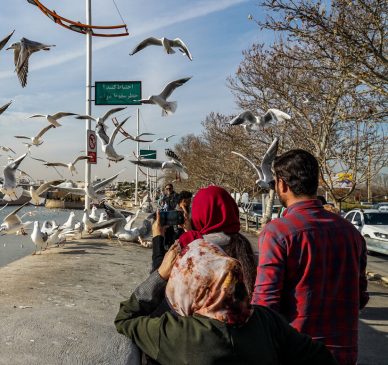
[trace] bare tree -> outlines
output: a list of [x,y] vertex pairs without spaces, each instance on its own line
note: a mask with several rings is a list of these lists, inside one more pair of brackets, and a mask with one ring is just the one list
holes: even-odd
[[[300,49],[294,49],[279,43],[268,49],[261,45],[253,45],[251,49],[244,52],[244,59],[238,69],[235,77],[229,79],[229,85],[236,97],[237,103],[243,108],[262,113],[267,109],[273,107],[286,111],[292,116],[292,120],[280,123],[265,131],[277,135],[281,138],[282,149],[302,148],[312,152],[319,161],[322,184],[336,202],[340,202],[350,195],[356,186],[377,174],[386,164],[388,159],[384,131],[384,124],[380,122],[375,111],[381,109],[380,98],[358,92],[357,83],[344,75],[341,79],[341,70],[336,70],[336,78],[332,77],[334,71],[319,66],[318,60],[302,59],[293,55],[299,55]],[[352,177],[350,188],[344,192],[339,193],[335,176],[337,172],[348,172]]]

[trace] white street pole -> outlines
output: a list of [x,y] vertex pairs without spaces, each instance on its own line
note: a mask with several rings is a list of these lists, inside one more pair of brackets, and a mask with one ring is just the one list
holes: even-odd
[[[138,165],[136,165],[135,184],[135,205],[138,205]],[[139,135],[139,111],[140,111],[138,107],[137,110],[137,134],[135,135]],[[136,153],[138,159],[139,157],[140,151],[139,146],[139,142],[137,142],[137,151]]]
[[[92,72],[92,38],[91,31],[88,31],[86,35],[86,114],[91,116],[91,94]],[[85,187],[91,183],[91,164],[85,159]],[[91,18],[92,14],[91,9],[91,0],[86,0],[86,24],[91,26]],[[85,194],[85,208],[89,212],[90,205],[90,201],[89,197]],[[91,120],[87,119],[85,123],[86,131],[86,135],[88,130],[91,129]],[[88,141],[86,136],[86,151],[88,150]]]

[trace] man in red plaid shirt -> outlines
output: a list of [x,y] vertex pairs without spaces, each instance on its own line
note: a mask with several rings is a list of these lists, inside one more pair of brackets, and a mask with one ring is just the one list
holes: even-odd
[[359,311],[365,306],[369,299],[367,291],[366,266],[366,244],[359,232],[347,221],[336,214],[325,210],[320,201],[316,199],[319,171],[318,162],[311,154],[303,150],[291,150],[276,158],[274,162],[275,180],[275,190],[282,204],[287,208],[282,217],[267,224],[261,233],[259,239],[259,257],[256,280],[252,304],[270,307],[284,315],[291,325],[299,331],[307,334],[324,343],[333,354],[341,365],[357,364],[358,319]]

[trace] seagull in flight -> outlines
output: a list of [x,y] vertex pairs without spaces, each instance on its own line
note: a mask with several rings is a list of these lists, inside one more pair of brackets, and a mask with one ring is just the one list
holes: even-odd
[[[0,226],[0,233],[1,235],[10,234],[16,234],[19,232],[23,234],[26,234],[24,230],[25,227],[32,223],[32,221],[22,222],[21,218],[16,214],[24,207],[29,203],[27,201],[26,203],[18,207],[9,214],[3,219],[3,221]],[[22,217],[23,218],[24,214]]]
[[35,52],[42,51],[40,50],[49,51],[50,47],[54,47],[56,45],[48,45],[22,38],[19,42],[14,43],[6,50],[13,49],[14,51],[14,58],[15,70],[17,73],[20,82],[23,88],[27,85],[27,81],[29,62],[29,57]]
[[151,144],[155,143],[155,142],[160,140],[162,141],[169,142],[169,139],[177,135],[168,135],[170,136],[158,138],[153,140],[151,143]]
[[241,113],[234,118],[228,123],[231,125],[243,125],[245,129],[249,132],[253,130],[258,130],[258,127],[263,127],[271,122],[281,122],[286,120],[290,120],[292,118],[288,114],[277,109],[269,109],[264,115],[260,116],[256,116],[250,111],[245,111]]
[[15,154],[17,153],[11,148],[6,146],[0,146],[0,149],[5,152],[11,152]]
[[232,153],[242,158],[250,164],[255,170],[259,178],[256,180],[256,184],[260,186],[261,188],[266,189],[274,189],[274,179],[271,167],[277,153],[279,140],[275,138],[266,152],[264,156],[262,161],[261,166],[257,166],[249,159],[243,155],[237,152],[232,151]]
[[127,108],[125,107],[118,107],[120,108],[115,108],[111,109],[105,113],[102,117],[98,117],[96,118],[89,115],[80,115],[75,118],[83,120],[87,119],[95,121],[98,126],[102,125],[106,127],[105,122],[112,114],[116,113],[125,109]]
[[137,142],[153,142],[150,140],[144,140],[140,138],[140,137],[148,135],[155,135],[152,133],[142,133],[136,136],[132,136],[131,134],[127,133],[126,133],[127,135],[123,140],[118,143],[119,144],[120,144],[124,141],[129,139],[134,141]]
[[158,169],[162,170],[169,169],[179,172],[186,173],[186,169],[183,165],[183,164],[178,161],[174,159],[170,159],[172,160],[163,161],[157,160],[130,160],[131,163],[148,168],[153,169]]
[[30,118],[38,118],[36,117],[46,118],[47,121],[55,127],[60,127],[61,125],[58,121],[58,119],[68,116],[72,116],[77,115],[76,113],[64,112],[57,112],[57,113],[50,115],[51,114],[46,115],[40,114],[36,114],[29,117]]
[[115,150],[113,144],[118,132],[128,119],[127,117],[126,119],[117,125],[114,130],[110,138],[106,133],[106,127],[104,124],[96,125],[96,133],[102,145],[102,150],[105,154],[106,158],[110,161],[118,162],[123,160],[124,156],[118,154]]
[[7,164],[4,170],[4,178],[2,186],[1,185],[0,190],[4,195],[3,199],[7,201],[15,200],[19,199],[23,192],[23,188],[17,187],[16,176],[15,177],[16,172],[24,158],[27,156],[27,152],[13,161]]
[[36,190],[31,184],[29,191],[27,190],[23,190],[23,196],[29,197],[32,199],[29,201],[35,205],[39,205],[43,203],[45,199],[40,197],[43,194],[48,190],[50,189],[52,185],[56,185],[61,183],[65,181],[63,180],[54,180],[41,184]]
[[4,48],[4,47],[12,36],[14,34],[15,30],[13,30],[10,34],[0,41],[0,50]]
[[51,186],[53,188],[67,193],[77,195],[84,196],[86,195],[90,197],[93,203],[95,202],[98,203],[104,199],[105,195],[101,194],[97,194],[98,192],[117,178],[119,174],[125,170],[123,170],[109,178],[103,180],[94,184],[89,184],[84,188],[73,188],[69,187]]
[[192,61],[192,57],[190,52],[188,48],[185,44],[180,38],[170,39],[163,37],[159,39],[154,37],[149,37],[138,44],[132,51],[129,55],[133,55],[138,52],[142,50],[148,46],[154,45],[159,46],[163,46],[167,54],[174,54],[175,52],[173,48],[175,47],[177,48]]
[[31,144],[29,144],[30,148],[32,145],[37,146],[43,144],[42,136],[50,129],[56,127],[52,124],[50,124],[44,128],[35,136],[30,137],[18,135],[19,136],[14,136],[15,138],[22,139],[26,139],[31,140]]
[[75,172],[75,174],[78,174],[77,169],[76,171],[75,165],[78,161],[85,160],[91,158],[88,156],[78,156],[75,160],[66,164],[67,163],[55,162],[48,162],[44,163],[45,166],[54,167],[67,167],[72,175],[73,177]]
[[11,101],[7,103],[1,107],[0,108],[0,115],[4,113],[12,103],[12,101]]
[[176,111],[177,107],[177,101],[168,102],[167,99],[177,87],[179,87],[191,79],[191,77],[187,77],[173,81],[166,85],[162,92],[158,95],[152,95],[147,99],[143,99],[139,101],[143,104],[154,104],[159,105],[162,109],[162,116],[167,116],[168,114],[172,114]]

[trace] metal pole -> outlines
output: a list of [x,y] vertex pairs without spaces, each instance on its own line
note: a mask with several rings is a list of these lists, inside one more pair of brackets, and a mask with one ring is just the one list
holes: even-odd
[[[151,193],[150,183],[149,172],[149,168],[147,168],[147,173],[146,177],[147,185],[149,188],[149,192]],[[150,151],[150,145],[148,145],[148,151]]]
[[[138,205],[138,165],[136,165],[135,184],[135,205]],[[138,107],[137,110],[137,134],[135,135],[139,135],[139,113],[140,111]],[[138,159],[139,157],[140,152],[139,149],[139,142],[137,142],[137,151],[136,153]]]
[[[86,35],[86,114],[91,116],[91,93],[92,71],[92,36],[90,31]],[[85,187],[91,183],[91,164],[85,159]],[[86,24],[91,26],[91,18],[92,14],[91,7],[91,0],[86,0]],[[90,204],[90,198],[85,194],[85,207],[89,212]],[[87,130],[91,129],[91,120],[87,119],[85,123],[86,131],[87,135]],[[86,152],[88,149],[88,142],[86,137]]]

